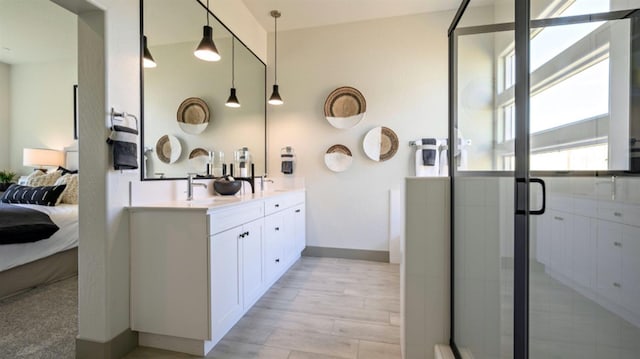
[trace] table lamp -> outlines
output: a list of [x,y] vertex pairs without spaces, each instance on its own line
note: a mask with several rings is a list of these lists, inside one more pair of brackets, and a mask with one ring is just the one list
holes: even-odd
[[48,171],[43,167],[53,167],[62,166],[64,163],[64,157],[62,151],[47,149],[23,148],[23,165],[29,167],[34,167],[34,170],[40,169],[45,172]]

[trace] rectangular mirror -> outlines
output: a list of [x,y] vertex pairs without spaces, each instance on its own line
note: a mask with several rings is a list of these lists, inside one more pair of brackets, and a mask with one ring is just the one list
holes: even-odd
[[[146,45],[156,64],[154,68],[141,67],[141,133],[141,180],[185,178],[188,173],[206,174],[210,151],[217,163],[219,153],[224,153],[223,163],[234,163],[234,152],[247,146],[255,167],[255,176],[264,174],[266,170],[266,65],[237,38],[211,13],[207,14],[206,5],[197,0],[178,1],[172,0],[161,0],[147,1],[140,0],[141,14],[141,48],[145,44],[142,36],[146,36]],[[213,39],[221,59],[216,62],[204,61],[195,57],[194,52],[203,37],[203,26],[207,25],[207,19],[213,30]],[[232,86],[233,79],[241,107],[233,108],[225,106]],[[237,165],[234,174],[240,175]],[[232,79],[232,66],[236,75]]]

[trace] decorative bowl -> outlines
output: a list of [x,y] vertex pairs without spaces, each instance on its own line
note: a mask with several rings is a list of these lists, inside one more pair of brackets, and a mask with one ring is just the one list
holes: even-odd
[[230,181],[226,179],[219,179],[214,181],[213,185],[216,192],[221,195],[234,195],[239,191],[242,186],[242,181]]

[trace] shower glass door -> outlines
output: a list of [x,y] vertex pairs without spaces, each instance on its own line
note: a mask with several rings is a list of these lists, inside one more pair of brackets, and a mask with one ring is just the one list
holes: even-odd
[[[633,6],[640,7],[640,1],[583,0],[552,2],[541,0],[531,0],[529,126],[529,159],[530,177],[542,177],[547,186],[545,214],[529,218],[529,357],[533,359],[562,358],[573,359],[640,358],[640,223],[639,178],[633,177],[630,156],[633,140],[630,131],[638,120],[637,104],[638,86],[638,49],[639,23],[632,12]],[[539,196],[533,196],[531,207],[536,207]]]
[[449,31],[450,51],[450,172],[452,180],[451,247],[452,259],[451,343],[457,358],[493,359],[602,358],[640,358],[640,176],[640,41],[640,0],[513,0],[477,1],[463,1]]
[[451,63],[450,102],[451,125],[449,138],[452,149],[450,155],[452,186],[452,227],[452,343],[458,355],[476,358],[511,358],[513,345],[513,289],[514,243],[513,238],[514,189],[513,170],[505,166],[504,159],[495,156],[498,148],[513,154],[513,128],[499,126],[495,119],[514,115],[495,105],[505,93],[511,91],[512,74],[496,74],[496,60],[504,55],[504,49],[513,50],[514,36],[513,26],[503,24],[513,22],[513,12],[496,2],[489,7],[470,7],[461,18],[450,34]]

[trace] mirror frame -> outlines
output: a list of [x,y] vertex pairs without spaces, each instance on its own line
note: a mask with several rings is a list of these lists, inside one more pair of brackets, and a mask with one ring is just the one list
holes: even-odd
[[[139,172],[141,181],[161,181],[180,180],[187,179],[187,176],[183,177],[155,178],[145,178],[144,153],[144,118],[144,68],[143,64],[144,48],[144,43],[143,39],[144,33],[144,0],[139,0],[139,49],[140,91],[140,111],[139,130],[140,144],[139,149],[140,159]],[[267,78],[266,63],[256,55],[254,51],[249,47],[223,22],[200,0],[191,0],[196,2],[227,30],[233,37],[238,42],[246,48],[264,68],[264,76],[263,83],[266,95],[267,91]],[[264,109],[263,113],[264,121],[264,171],[266,174],[268,161],[267,148],[267,100],[265,96],[264,101]]]

